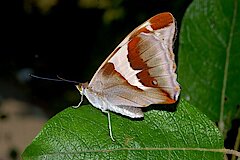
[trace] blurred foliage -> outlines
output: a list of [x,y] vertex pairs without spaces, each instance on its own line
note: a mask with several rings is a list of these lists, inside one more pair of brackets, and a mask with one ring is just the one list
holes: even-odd
[[48,13],[48,12],[53,6],[57,5],[58,1],[59,0],[24,0],[24,8],[26,12],[31,13],[32,9],[35,7],[39,8],[39,10],[40,10],[42,14],[44,14]]
[[[105,24],[109,24],[114,20],[118,20],[123,18],[124,16],[125,11],[122,5],[123,0],[78,0],[78,6],[83,9],[100,9],[104,10],[103,17],[102,16],[103,21]],[[24,8],[27,13],[31,14],[32,11],[35,7],[39,9],[39,10],[42,14],[46,14],[55,6],[60,2],[57,0],[24,0]]]
[[112,21],[122,19],[125,15],[125,10],[123,6],[122,7],[123,0],[89,0],[79,0],[79,6],[82,8],[96,8],[103,9],[105,10],[103,14],[103,22],[106,24],[110,24]]
[[111,0],[113,1],[109,0],[78,0],[78,5],[82,8],[95,8],[104,9],[109,8],[114,4],[117,2],[118,6],[120,1],[121,4],[122,0]]

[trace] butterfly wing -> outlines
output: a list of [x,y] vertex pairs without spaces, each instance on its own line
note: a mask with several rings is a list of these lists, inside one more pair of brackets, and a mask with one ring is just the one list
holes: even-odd
[[125,38],[102,64],[90,82],[88,87],[93,92],[97,93],[113,106],[122,106],[145,107],[151,104],[170,104],[176,101],[180,92],[180,88],[176,79],[177,77],[175,72],[176,68],[173,51],[172,48],[176,30],[174,17],[170,13],[166,12],[167,13],[161,13],[153,17],[138,27]]

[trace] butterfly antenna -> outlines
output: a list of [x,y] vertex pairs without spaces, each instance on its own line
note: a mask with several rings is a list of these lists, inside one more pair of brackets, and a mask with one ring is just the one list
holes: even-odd
[[58,75],[57,74],[57,78],[60,80],[67,82],[79,84],[80,82],[75,81],[66,79],[61,77]]
[[79,84],[80,82],[69,80],[62,78],[61,77],[57,75],[57,78],[50,78],[38,76],[31,74],[29,74],[29,76],[35,78],[45,80],[53,81],[66,82],[72,83]]
[[62,81],[64,80],[58,79],[50,78],[37,76],[32,74],[29,74],[29,76],[35,78],[44,80],[55,81]]

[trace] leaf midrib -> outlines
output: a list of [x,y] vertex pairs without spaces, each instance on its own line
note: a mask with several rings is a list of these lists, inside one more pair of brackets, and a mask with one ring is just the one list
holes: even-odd
[[[143,148],[129,148],[125,147],[127,148],[120,148],[108,149],[90,150],[85,150],[69,152],[60,152],[48,153],[37,156],[38,157],[44,156],[67,155],[73,155],[85,153],[105,153],[119,151],[193,151],[208,152],[212,152],[223,153],[234,154],[230,152],[234,152],[236,155],[240,155],[240,152],[229,149],[219,148],[157,148],[159,147],[153,148],[149,147]],[[34,157],[36,156],[32,156],[30,157]]]
[[230,52],[232,44],[233,34],[235,26],[237,13],[238,0],[234,0],[234,5],[232,21],[229,35],[229,39],[226,50],[226,58],[224,70],[223,84],[221,96],[221,102],[220,115],[219,124],[219,128],[221,132],[222,134],[224,130],[224,117],[223,119],[224,113],[224,107],[225,97],[227,82],[228,75],[229,61]]

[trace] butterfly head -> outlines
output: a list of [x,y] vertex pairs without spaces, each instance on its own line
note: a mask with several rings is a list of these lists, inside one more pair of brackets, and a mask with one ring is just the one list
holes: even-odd
[[77,85],[76,86],[79,91],[81,95],[85,95],[84,94],[85,89],[88,87],[88,82],[84,82],[86,83],[80,83]]

